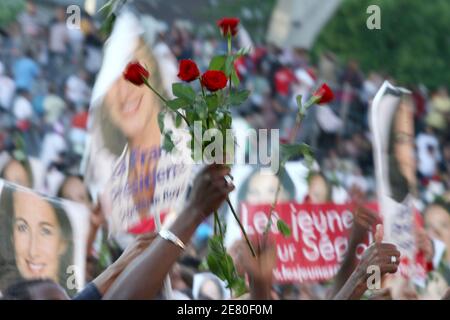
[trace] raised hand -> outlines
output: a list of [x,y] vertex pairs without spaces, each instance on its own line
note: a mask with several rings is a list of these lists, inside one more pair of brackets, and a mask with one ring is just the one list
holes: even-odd
[[236,187],[231,183],[227,182],[226,178],[230,173],[230,169],[227,165],[213,164],[204,168],[195,179],[187,207],[193,212],[199,215],[199,219],[202,220],[219,208],[226,199],[229,193]]
[[357,268],[357,272],[359,272],[362,278],[366,280],[369,275],[367,271],[370,266],[374,265],[380,267],[381,276],[387,273],[394,273],[397,271],[400,260],[400,253],[394,244],[387,243],[383,243],[383,227],[380,223],[376,228],[375,238],[375,242],[365,251],[360,263]]
[[350,192],[351,200],[355,207],[354,212],[354,218],[355,228],[363,229],[365,231],[370,231],[377,221],[378,219],[378,214],[374,211],[364,206],[365,199],[363,193],[357,188],[353,187]]
[[394,273],[397,271],[400,260],[400,253],[394,244],[387,243],[383,243],[383,226],[380,224],[376,226],[375,241],[364,253],[360,262],[355,270],[334,298],[335,299],[359,299],[367,289],[367,280],[373,273],[368,267],[375,266],[379,268],[380,278],[387,273]]
[[276,264],[276,253],[275,244],[265,237],[258,243],[254,243],[253,245],[256,249],[256,257],[253,257],[249,248],[244,241],[240,241],[237,247],[237,258],[248,276],[250,284],[250,295],[252,299],[271,299],[271,290],[273,275],[273,270]]

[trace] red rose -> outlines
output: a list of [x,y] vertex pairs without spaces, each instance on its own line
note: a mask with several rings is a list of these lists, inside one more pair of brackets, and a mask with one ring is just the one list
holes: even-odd
[[149,73],[142,65],[135,61],[136,62],[130,62],[125,69],[123,73],[124,78],[134,84],[138,86],[142,85],[144,83],[144,79],[148,79],[149,75]]
[[196,79],[200,76],[200,72],[195,62],[191,60],[188,59],[184,59],[180,61],[178,77],[182,80],[188,82],[190,82]]
[[221,30],[223,35],[226,36],[230,33],[233,37],[237,34],[238,30],[238,24],[240,23],[240,19],[232,17],[230,18],[223,18],[217,21],[217,25],[219,26]]
[[313,96],[317,99],[316,103],[319,104],[324,104],[329,102],[333,100],[334,99],[334,95],[333,92],[327,84],[322,84],[313,94]]
[[204,73],[201,78],[201,84],[206,87],[209,91],[213,92],[222,89],[226,87],[228,81],[226,76],[223,71],[209,70]]

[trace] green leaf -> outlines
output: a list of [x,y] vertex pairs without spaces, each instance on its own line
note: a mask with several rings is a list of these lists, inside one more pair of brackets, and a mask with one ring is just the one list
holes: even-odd
[[238,277],[231,283],[230,287],[233,289],[234,293],[234,296],[237,297],[241,296],[247,292],[248,290],[246,286],[245,279],[242,277]]
[[206,96],[206,103],[208,107],[208,110],[211,114],[211,112],[215,112],[219,106],[219,99],[217,95],[215,94],[210,95]]
[[215,255],[210,253],[210,254],[207,255],[207,263],[209,270],[220,278],[220,279],[225,280],[225,278],[223,273],[221,269],[220,263],[220,259]]
[[229,112],[225,112],[227,113],[224,113],[223,123],[224,129],[231,129],[232,122],[232,118],[230,113]]
[[171,110],[175,111],[178,109],[183,108],[189,104],[189,102],[182,98],[175,98],[175,99],[167,101],[167,105]]
[[280,144],[281,162],[285,163],[291,159],[300,157],[302,156],[306,158],[311,157],[312,157],[312,151],[310,146],[304,143],[300,144]]
[[240,80],[237,74],[235,69],[233,68],[231,75],[231,80],[232,82],[235,87],[238,87],[240,83]]
[[203,101],[200,103],[198,103],[194,105],[194,111],[199,119],[201,120],[206,119],[207,113],[207,106],[205,102]]
[[159,111],[158,118],[158,123],[160,130],[161,133],[165,132],[164,131],[164,124],[165,112],[161,111],[160,113]]
[[164,134],[163,149],[168,152],[170,153],[173,149],[175,146],[175,145],[172,140],[171,135],[171,133],[173,132],[169,131]]
[[218,235],[213,235],[208,241],[208,246],[210,249],[210,251],[216,254],[221,255],[223,251],[222,248],[221,241],[221,237]]
[[252,48],[248,47],[246,48],[244,47],[240,49],[236,52],[235,56],[236,55],[238,57],[244,56],[249,54],[251,49]]
[[206,259],[209,270],[215,274],[221,273],[220,269],[219,258],[214,254],[210,252],[207,256],[207,258]]
[[286,222],[285,223],[282,219],[278,219],[277,222],[277,227],[278,229],[284,237],[289,237],[291,235],[291,231],[289,226],[288,226]]
[[225,63],[224,70],[223,70],[227,77],[230,77],[232,72],[233,69],[234,71],[234,61],[235,57],[231,55],[229,56],[227,56]]
[[178,129],[179,128],[181,124],[183,119],[182,120],[181,114],[178,113],[176,114],[175,125]]
[[227,253],[223,244],[223,238],[219,235],[215,235],[208,240],[208,254],[206,260],[209,270],[221,279],[227,283],[227,288],[231,288],[235,293],[235,295],[239,296],[243,294],[247,291],[244,278],[238,276],[233,260],[229,254]]
[[227,55],[219,55],[213,57],[209,65],[209,70],[222,70],[226,60]]
[[250,91],[246,90],[242,90],[237,92],[232,92],[232,94],[229,101],[231,105],[236,106],[240,105],[247,100],[250,94]]
[[300,113],[301,112],[303,111],[302,100],[302,95],[297,95],[296,98],[297,105]]
[[189,125],[192,125],[194,123],[195,119],[195,113],[193,109],[190,109],[186,111],[186,117],[189,123]]
[[179,98],[181,98],[189,102],[193,102],[196,98],[196,94],[194,90],[190,85],[181,83],[174,83],[172,86],[172,90],[174,95]]

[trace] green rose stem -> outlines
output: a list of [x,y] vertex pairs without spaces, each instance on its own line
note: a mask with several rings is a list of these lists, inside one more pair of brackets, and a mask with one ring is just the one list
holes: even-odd
[[[166,99],[158,92],[153,87],[148,81],[145,77],[142,77],[143,80],[145,85],[155,93],[166,106],[167,104],[167,99]],[[176,114],[180,115],[180,116],[189,126],[189,123],[187,119],[182,113],[177,110],[176,109]]]
[[[241,222],[230,200],[228,196],[227,198],[227,202],[233,215],[239,226],[247,244],[251,252],[253,257],[256,257],[256,253]],[[228,55],[231,56],[232,54],[232,36],[231,31],[229,31],[227,37],[228,51]],[[231,97],[232,89],[231,72],[230,75],[228,79],[229,83],[229,93],[228,91],[229,97]]]
[[243,226],[234,209],[228,196],[227,198],[227,202],[233,215],[235,219],[238,223],[240,228],[249,247],[254,258],[255,256],[256,258],[256,254],[254,249]]
[[201,87],[203,97],[206,97],[205,91],[202,83],[201,82],[200,78],[199,80]]
[[[232,39],[231,30],[230,32],[229,30],[227,39],[228,49],[228,55],[231,56],[232,54]],[[231,72],[230,70],[229,83],[229,95],[231,98],[232,85],[231,76]],[[232,68],[234,68],[234,66],[233,64]],[[233,63],[234,65],[234,61]]]
[[[295,126],[293,130],[293,134],[290,136],[289,143],[290,144],[294,143],[295,139],[300,128],[302,122],[309,107],[321,100],[321,96],[314,96],[309,99],[305,105],[301,105],[301,98],[297,100],[299,105],[299,111],[296,120]],[[265,236],[269,231],[272,224],[272,216],[276,206],[278,202],[278,198],[281,190],[281,178],[278,171],[277,175],[278,179],[277,187],[274,200],[271,206],[268,219],[268,222],[265,229],[263,233]],[[284,168],[285,163],[282,162],[280,167]]]

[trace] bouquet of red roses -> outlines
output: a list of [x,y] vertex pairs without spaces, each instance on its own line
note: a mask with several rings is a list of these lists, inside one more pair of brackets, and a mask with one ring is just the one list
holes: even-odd
[[[170,152],[175,145],[172,139],[172,132],[164,129],[164,118],[167,113],[174,113],[176,127],[181,127],[183,120],[191,135],[191,144],[192,158],[196,161],[203,160],[210,163],[219,159],[224,160],[222,156],[232,154],[234,145],[227,145],[226,140],[215,153],[215,157],[203,158],[206,150],[213,140],[199,142],[194,130],[199,126],[204,132],[211,130],[224,137],[231,128],[232,123],[231,108],[238,106],[245,102],[249,96],[250,91],[239,89],[240,81],[234,66],[237,59],[247,54],[247,50],[241,49],[236,52],[232,52],[232,39],[238,32],[239,18],[222,18],[217,24],[228,43],[228,54],[213,57],[206,72],[201,73],[196,63],[191,60],[180,60],[178,78],[184,82],[172,84],[172,93],[175,98],[170,100],[165,98],[149,83],[150,71],[137,62],[130,62],[122,75],[128,80],[138,86],[145,85],[157,95],[165,105],[158,117],[158,122],[163,138],[163,148]],[[229,288],[234,290],[236,296],[246,291],[244,279],[238,275],[231,257],[225,250],[224,241],[225,225],[220,219],[218,213],[214,212],[214,234],[208,242],[209,251],[206,262],[209,270],[226,282]],[[298,129],[307,109],[314,104],[328,103],[334,95],[327,85],[322,85],[305,105],[301,105],[301,97],[297,98],[299,109],[296,125],[294,132]],[[281,165],[285,164],[291,158],[301,155],[311,158],[312,154],[307,144],[281,144]],[[257,256],[235,211],[228,198],[230,208],[254,257]],[[291,233],[289,227],[281,220],[277,220],[277,226],[281,233],[287,236]],[[196,93],[191,83],[198,80],[201,90]],[[201,146],[200,152],[195,152],[197,144]],[[278,196],[276,197],[271,210],[275,207]],[[266,231],[270,228],[271,218],[269,222]],[[277,196],[280,188],[278,185]]]

